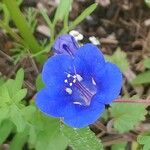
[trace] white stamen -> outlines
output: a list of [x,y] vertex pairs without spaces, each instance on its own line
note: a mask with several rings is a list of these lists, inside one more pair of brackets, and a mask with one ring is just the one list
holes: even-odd
[[71,77],[71,74],[69,74],[68,73],[67,78]]
[[73,102],[73,104],[82,105],[80,102]]
[[79,41],[83,39],[83,35],[76,30],[73,30],[68,33],[74,37],[76,41]]
[[71,86],[74,84],[72,83],[68,84]]
[[68,80],[66,79],[63,81],[66,83],[68,83]]
[[92,44],[96,45],[100,45],[100,43],[97,38],[96,40],[96,37],[92,36],[88,38],[90,39],[89,40],[93,43]]
[[73,82],[74,84],[76,81],[76,79],[74,79]]
[[73,76],[74,80],[77,76],[75,75]]
[[70,88],[66,88],[65,91],[69,94],[71,95],[72,94],[72,90]]
[[84,79],[78,74],[76,74],[76,76],[78,81],[82,81]]
[[92,77],[92,84],[95,85],[96,85],[96,83],[94,79]]

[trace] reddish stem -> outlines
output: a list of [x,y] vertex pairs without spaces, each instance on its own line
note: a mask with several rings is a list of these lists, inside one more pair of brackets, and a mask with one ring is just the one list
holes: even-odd
[[143,104],[150,105],[150,100],[146,100],[142,99],[138,100],[131,100],[121,99],[117,99],[113,102],[118,103],[142,103]]

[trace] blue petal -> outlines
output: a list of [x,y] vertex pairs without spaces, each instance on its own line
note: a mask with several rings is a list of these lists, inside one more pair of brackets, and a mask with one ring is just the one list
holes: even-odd
[[[82,128],[87,126],[95,122],[100,116],[104,110],[105,109],[105,105],[101,103],[98,102],[97,97],[94,96],[92,99],[90,106],[84,106],[78,105],[74,105],[74,108],[71,104],[71,113],[66,114],[64,117],[64,122],[69,125],[75,128]],[[103,97],[100,98],[103,99]]]
[[[98,89],[98,94],[103,95],[105,95],[106,99],[100,102],[103,102],[104,104],[108,104],[110,103],[115,99],[117,98],[120,92],[122,84],[122,74],[119,68],[114,64],[107,62],[104,68],[105,71],[102,74],[100,70],[99,72],[97,68],[97,71],[95,73],[94,78],[96,82]],[[96,67],[98,67],[97,65]]]
[[92,44],[85,44],[85,45],[79,48],[75,55],[75,62],[77,58],[77,62],[81,62],[79,63],[82,64],[83,67],[83,64],[86,66],[88,71],[92,73],[93,70],[96,64],[99,64],[99,66],[103,67],[103,66],[105,63],[105,61],[102,53],[97,47]]
[[47,115],[57,117],[63,117],[63,112],[65,111],[66,107],[69,103],[70,101],[70,97],[68,96],[62,95],[57,93],[52,89],[51,88],[51,92],[45,88],[46,89],[43,89],[37,93],[35,100],[36,105],[41,111]]
[[53,86],[53,88],[58,88],[59,90],[63,89],[64,83],[64,81],[67,75],[66,73],[69,73],[73,71],[72,61],[71,57],[70,57],[66,55],[56,55],[48,59],[44,65],[42,72],[42,76],[43,82],[44,82],[46,86]]

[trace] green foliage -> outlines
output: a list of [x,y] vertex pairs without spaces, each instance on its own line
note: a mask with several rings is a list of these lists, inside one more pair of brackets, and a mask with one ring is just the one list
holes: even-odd
[[69,14],[69,11],[71,7],[72,0],[68,0],[64,1],[65,0],[60,0],[60,3],[57,8],[54,19],[53,24],[54,25],[55,25],[57,21],[63,21],[64,18],[66,14]]
[[149,0],[145,0],[146,5],[149,7],[150,7],[150,1]]
[[18,131],[19,132],[23,131],[25,128],[27,123],[24,119],[23,116],[27,114],[24,114],[24,109],[26,109],[31,106],[29,106],[25,107],[22,103],[22,99],[26,96],[27,92],[27,90],[26,89],[22,89],[23,80],[24,78],[24,74],[23,69],[21,69],[17,72],[16,77],[14,80],[10,79],[1,86],[0,87],[0,111],[1,113],[0,118],[0,122],[1,122],[6,119],[8,119],[14,123],[15,124]]
[[149,134],[139,135],[137,139],[137,140],[139,144],[143,145],[143,150],[150,150],[150,134],[148,133]]
[[28,138],[27,132],[28,133],[25,129],[24,132],[18,133],[15,135],[10,144],[10,148],[8,149],[13,150],[22,150],[24,145],[26,142]]
[[64,150],[67,146],[67,141],[65,137],[63,135],[61,131],[60,133],[60,123],[58,119],[54,119],[49,117],[47,117],[43,115],[39,112],[35,112],[34,116],[35,117],[31,119],[32,126],[31,127],[29,130],[29,141],[28,141],[31,147],[35,147],[37,149],[35,150],[40,150],[44,148],[46,150],[54,149],[57,150]]
[[148,58],[144,60],[144,64],[145,68],[149,68],[150,70],[150,58]]
[[43,83],[41,74],[40,73],[37,77],[36,82],[36,88],[38,91],[43,88],[44,88],[44,83]]
[[33,34],[37,25],[37,19],[36,21],[37,11],[36,12],[34,8],[28,8],[26,11],[27,15],[26,19],[27,19],[28,24],[30,27],[32,31]]
[[140,74],[134,79],[132,83],[136,85],[141,84],[146,84],[150,83],[150,71],[145,71],[147,72],[144,72]]
[[24,46],[30,48],[32,53],[35,53],[40,51],[41,49],[40,45],[38,43],[32,33],[32,29],[29,26],[26,20],[24,15],[21,12],[16,1],[3,0],[3,2],[6,6],[9,12],[12,19],[19,30],[25,44]]
[[13,126],[12,122],[11,122],[8,120],[4,120],[0,125],[0,144],[2,144],[4,142],[11,132],[14,126]]
[[111,62],[115,64],[120,68],[123,73],[129,68],[129,63],[128,62],[126,53],[124,52],[119,48],[117,48],[117,49],[112,56],[105,55],[106,59]]
[[[137,76],[133,81],[132,83],[135,85],[144,84],[149,84],[150,82],[150,70],[149,70],[147,71],[146,71],[142,73],[141,73],[138,75]],[[145,68],[146,68],[150,69],[150,58],[146,58],[148,59],[144,60],[144,64]]]
[[125,148],[127,144],[128,143],[123,143],[119,144],[116,144],[112,145],[111,150],[125,150]]
[[103,150],[103,147],[100,141],[100,140],[97,139],[92,131],[87,127],[88,128],[78,129],[74,129],[67,126],[63,126],[62,129],[62,131],[64,134],[68,139],[69,144],[73,149],[74,150],[92,150],[90,149],[95,150]]
[[91,5],[83,11],[71,24],[70,22],[69,30],[73,29],[74,28],[88,16],[96,9],[97,5],[96,3]]
[[137,126],[137,124],[145,119],[145,114],[146,116],[147,112],[145,108],[147,108],[144,105],[140,104],[112,104],[112,107],[110,108],[112,117],[113,117],[114,128],[121,133],[124,132],[128,131],[133,129],[136,124]]

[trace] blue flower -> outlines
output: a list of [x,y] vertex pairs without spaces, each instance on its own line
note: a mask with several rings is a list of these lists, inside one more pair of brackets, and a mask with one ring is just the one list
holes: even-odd
[[122,75],[118,67],[110,62],[106,62],[101,51],[95,46],[91,44],[86,44],[74,51],[70,56],[66,54],[61,54],[53,56],[47,60],[43,67],[42,76],[43,81],[45,85],[45,88],[38,92],[36,98],[36,104],[39,109],[44,113],[49,116],[58,117],[62,119],[64,123],[76,128],[81,128],[93,123],[98,119],[105,109],[105,105],[112,103],[113,100],[117,98],[120,92],[121,87],[122,83]]

